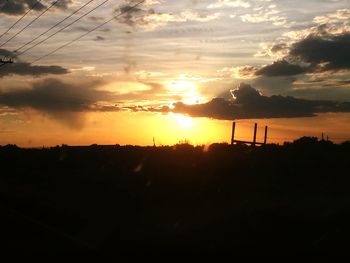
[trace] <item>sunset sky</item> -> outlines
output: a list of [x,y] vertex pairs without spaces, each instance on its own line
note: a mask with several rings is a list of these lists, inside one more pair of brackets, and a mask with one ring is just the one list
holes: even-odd
[[[29,147],[62,144],[78,145],[99,144],[129,144],[152,145],[154,137],[157,144],[172,144],[185,140],[198,144],[229,141],[232,120],[238,121],[237,136],[243,139],[251,139],[253,122],[270,126],[270,141],[278,143],[305,135],[318,137],[323,132],[336,142],[350,140],[350,0],[344,0],[176,0],[57,0],[44,0],[37,4],[35,0],[0,0],[0,59],[13,59],[14,63],[0,66],[0,145],[11,143]],[[34,5],[33,9],[11,28]]]

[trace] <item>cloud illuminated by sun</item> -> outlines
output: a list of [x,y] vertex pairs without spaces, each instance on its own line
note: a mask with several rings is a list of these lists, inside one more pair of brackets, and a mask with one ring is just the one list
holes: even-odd
[[201,95],[198,90],[197,84],[196,83],[192,81],[182,80],[175,80],[166,83],[166,87],[167,87],[169,93],[174,96],[178,96],[182,98],[181,101],[186,104],[195,104],[203,102],[206,98],[202,96]]

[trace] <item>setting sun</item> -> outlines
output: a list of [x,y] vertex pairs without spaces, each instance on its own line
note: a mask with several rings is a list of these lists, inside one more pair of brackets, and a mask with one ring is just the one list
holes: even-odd
[[290,257],[319,259],[348,256],[350,186],[349,173],[350,139],[350,0],[310,0],[306,1],[244,0],[0,0],[0,239],[4,253],[33,255],[33,259],[47,255],[106,258],[129,261],[167,258],[214,259],[241,258],[264,259]]
[[189,129],[193,127],[193,118],[180,114],[176,114],[175,113],[174,118],[179,127],[183,129]]
[[196,104],[204,101],[205,99],[204,97],[199,94],[198,88],[196,83],[192,81],[180,80],[176,80],[168,83],[166,85],[169,91],[173,96],[177,96],[180,97],[182,102],[186,104]]

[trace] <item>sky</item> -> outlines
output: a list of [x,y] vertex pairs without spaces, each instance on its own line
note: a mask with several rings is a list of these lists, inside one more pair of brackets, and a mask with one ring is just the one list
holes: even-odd
[[257,122],[263,126],[270,125],[271,141],[279,142],[305,135],[317,135],[324,132],[337,141],[350,139],[350,14],[350,0],[279,0],[145,0],[49,0],[0,0],[0,59],[15,62],[0,66],[0,144],[14,143],[25,146],[55,145],[64,143],[76,145],[96,143],[105,144],[115,143],[149,145],[155,136],[160,144],[172,144],[182,140],[189,140],[196,144],[229,141],[231,122],[238,121],[242,128],[238,134],[241,138],[250,137],[252,123]]

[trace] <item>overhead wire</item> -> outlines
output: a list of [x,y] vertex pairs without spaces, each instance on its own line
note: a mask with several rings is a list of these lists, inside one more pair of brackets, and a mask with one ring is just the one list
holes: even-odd
[[8,43],[20,34],[29,27],[42,16],[58,3],[61,0],[57,0],[54,2],[42,12],[30,22],[15,34],[10,38],[2,44],[1,43],[0,47],[2,47]]
[[74,39],[68,42],[52,51],[38,58],[31,62],[31,64],[33,64],[49,56],[66,47],[70,45],[84,37],[89,34],[95,31],[112,21],[124,14],[128,12],[145,2],[147,0],[142,0],[137,3],[136,4],[124,9],[117,15],[109,19],[97,26],[93,28],[85,33]]
[[17,54],[17,57],[26,53],[30,50],[40,45],[56,35],[69,27],[77,22],[91,13],[109,1],[110,0],[106,0],[104,1],[92,9],[85,13],[62,28],[38,42],[32,46]]
[[[13,28],[22,20],[26,17],[28,13],[32,11],[40,2],[40,1],[41,0],[37,1],[33,4],[31,8],[26,11],[17,21],[8,28],[5,32],[0,35],[0,39],[5,35]],[[3,9],[6,4],[6,3],[1,7],[1,12]]]
[[52,30],[53,29],[57,27],[67,20],[80,11],[92,2],[96,0],[91,0],[89,1],[73,12],[62,20],[58,22],[45,31],[43,32],[33,39],[24,44],[15,50],[16,53],[25,47],[29,45],[38,39],[42,36],[46,34]]

